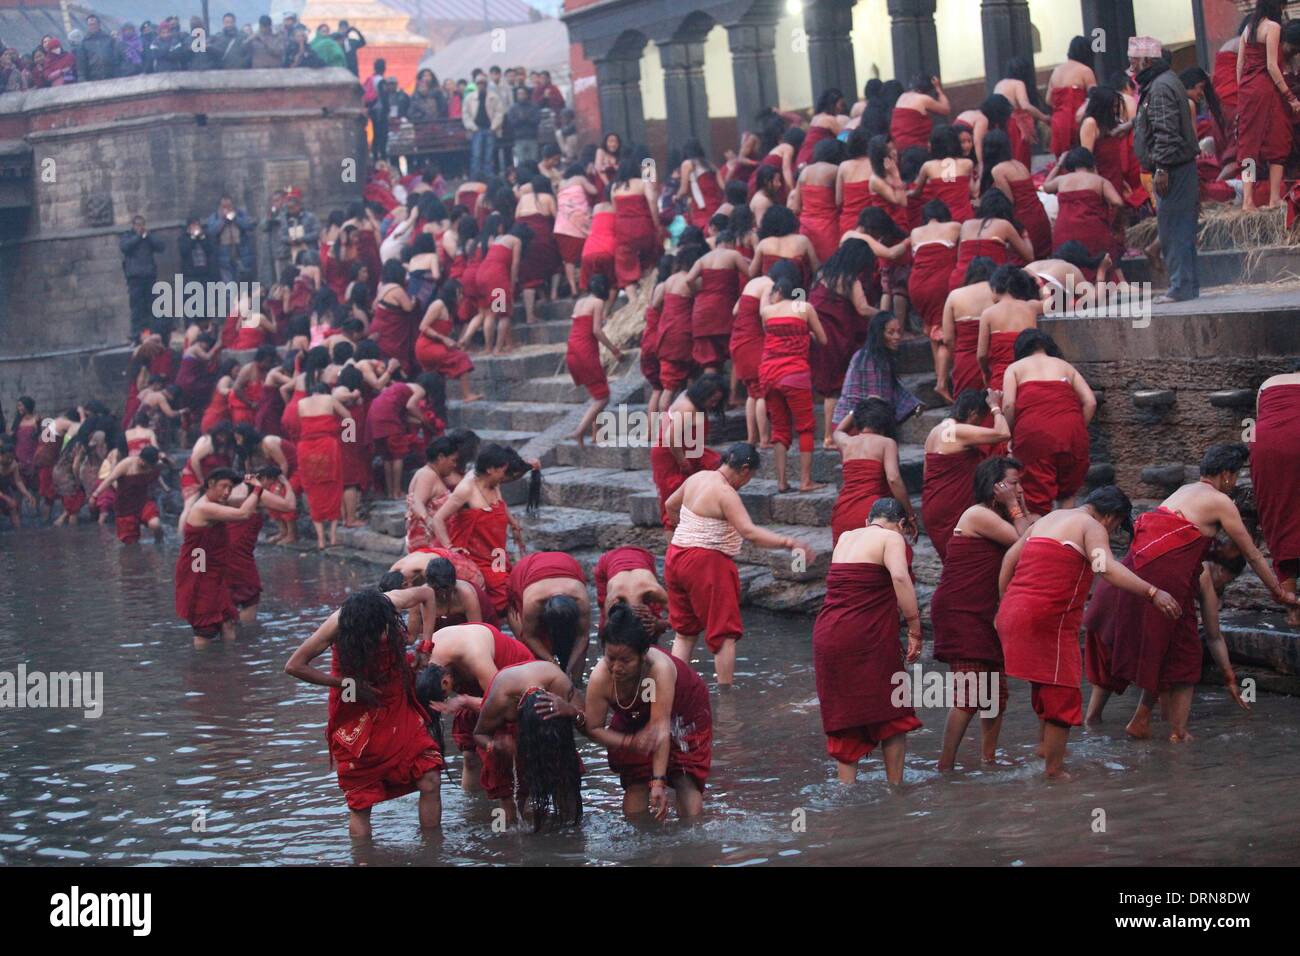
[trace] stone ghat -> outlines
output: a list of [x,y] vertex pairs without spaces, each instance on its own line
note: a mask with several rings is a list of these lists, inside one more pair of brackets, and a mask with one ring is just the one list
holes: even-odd
[[[477,403],[449,402],[450,425],[473,428],[485,442],[503,442],[544,463],[543,505],[534,517],[523,514],[525,483],[507,486],[505,496],[524,526],[527,545],[532,550],[561,550],[575,555],[589,572],[603,551],[626,543],[643,546],[659,557],[660,571],[668,539],[660,525],[647,447],[581,447],[567,437],[576,427],[588,400],[585,389],[573,385],[563,363],[572,303],[560,302],[541,306],[541,322],[528,327],[519,314],[513,328],[524,345],[506,357],[475,356],[474,386],[486,399]],[[805,567],[795,567],[788,552],[763,550],[746,543],[738,557],[744,603],[772,611],[811,614],[820,609],[831,548],[830,515],[839,488],[839,453],[820,448],[823,431],[819,408],[813,478],[828,486],[812,494],[777,493],[770,452],[764,454],[762,475],[742,489],[741,498],[753,519],[774,531],[808,541],[815,553]],[[1226,593],[1225,631],[1235,658],[1284,674],[1300,674],[1300,635],[1283,629],[1282,618],[1249,568]],[[339,529],[340,556],[385,568],[404,552],[405,502],[377,501],[370,504],[367,529]],[[906,424],[899,437],[901,470],[916,512],[920,513],[924,438],[945,412],[934,407]],[[644,410],[648,392],[633,351],[611,377],[610,409]],[[910,387],[922,396],[932,395],[933,379],[928,342],[916,337],[904,342],[901,370]],[[927,632],[929,599],[938,580],[942,565],[924,534],[915,547],[914,574]],[[718,449],[745,437],[743,410],[729,410],[711,424],[710,444]],[[1115,469],[1103,461],[1090,470],[1091,483],[1110,481]],[[1159,497],[1136,499],[1139,510],[1154,508]],[[1274,684],[1300,693],[1300,682]]]

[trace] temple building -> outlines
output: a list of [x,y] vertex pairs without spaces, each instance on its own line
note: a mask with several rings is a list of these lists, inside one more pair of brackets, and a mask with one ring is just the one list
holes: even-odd
[[1154,35],[1175,53],[1175,65],[1207,64],[1251,4],[1235,0],[566,0],[564,18],[570,33],[575,103],[585,139],[595,140],[603,129],[620,133],[626,141],[646,143],[657,156],[694,136],[716,155],[737,142],[739,130],[763,107],[807,111],[820,91],[837,86],[851,102],[871,77],[907,81],[919,73],[939,75],[957,110],[977,106],[1000,76],[1009,58],[1031,52],[1041,82],[1064,59],[1070,38],[1082,34],[1094,39],[1100,78],[1126,66],[1126,38],[1136,34]]

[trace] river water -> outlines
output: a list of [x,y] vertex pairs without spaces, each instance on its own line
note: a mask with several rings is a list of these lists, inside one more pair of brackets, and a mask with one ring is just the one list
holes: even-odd
[[[1251,714],[1241,714],[1219,688],[1198,689],[1190,745],[1127,741],[1121,731],[1133,696],[1112,701],[1104,732],[1074,731],[1067,763],[1073,782],[1043,781],[1027,684],[1014,682],[1001,742],[1010,766],[981,770],[971,727],[955,775],[936,772],[944,711],[921,709],[925,728],[910,735],[905,784],[891,790],[878,759],[868,759],[855,787],[840,787],[824,751],[811,660],[811,619],[778,617],[747,609],[734,689],[714,692],[714,761],[702,820],[631,825],[621,816],[621,791],[600,750],[583,739],[586,814],[580,828],[550,835],[493,831],[490,801],[459,790],[461,763],[448,734],[449,770],[443,777],[443,833],[425,839],[417,828],[414,794],[375,808],[373,844],[354,846],[347,833],[344,804],[325,751],[325,690],[291,680],[281,670],[292,650],[352,590],[376,577],[366,566],[273,548],[258,552],[266,589],[260,620],[232,644],[195,652],[186,625],[173,619],[171,579],[176,545],[121,547],[106,527],[0,532],[0,670],[101,671],[105,708],[97,720],[69,709],[0,709],[0,863],[218,864],[355,863],[410,865],[555,864],[770,865],[774,864],[1083,865],[1112,864],[1295,864],[1300,857],[1295,795],[1300,786],[1300,700],[1264,694]],[[708,654],[696,664],[711,682]]]

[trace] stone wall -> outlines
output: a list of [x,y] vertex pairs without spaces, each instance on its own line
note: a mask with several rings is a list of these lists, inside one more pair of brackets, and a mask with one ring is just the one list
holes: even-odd
[[[302,190],[306,207],[321,214],[359,199],[366,172],[365,123],[359,84],[345,69],[216,71],[150,75],[0,96],[0,140],[25,143],[32,151],[27,211],[9,209],[0,240],[0,399],[8,410],[18,394],[46,395],[54,405],[97,394],[106,384],[90,373],[92,359],[52,353],[120,346],[129,338],[129,313],[117,239],[138,212],[167,246],[159,261],[161,279],[179,270],[177,239],[189,215],[209,216],[225,192],[254,218],[263,217],[271,190],[293,184]],[[269,273],[269,257],[263,232],[256,238],[259,272]],[[110,382],[107,397],[118,403],[124,387]],[[344,176],[343,160],[354,160],[354,176]]]

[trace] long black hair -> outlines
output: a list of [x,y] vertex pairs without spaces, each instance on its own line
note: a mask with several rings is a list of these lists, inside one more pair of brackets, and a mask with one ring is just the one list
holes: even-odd
[[567,668],[568,662],[578,638],[581,621],[580,609],[576,600],[568,595],[553,595],[544,602],[539,615],[539,622],[551,643],[553,655],[562,668]]
[[1012,114],[1012,103],[1002,94],[993,93],[982,102],[979,108],[981,113],[987,118],[989,130],[1005,130]]
[[1119,123],[1119,113],[1122,103],[1120,95],[1116,89],[1105,85],[1097,85],[1088,92],[1084,113],[1084,119],[1091,117],[1096,121],[1101,135],[1109,134]]
[[527,792],[533,818],[533,829],[535,833],[551,828],[578,825],[582,816],[581,780],[582,766],[575,747],[572,718],[548,719],[537,711],[537,704],[544,694],[541,690],[530,690],[520,701],[517,720],[518,730],[516,769],[521,786]]
[[338,613],[338,635],[334,642],[339,670],[342,675],[377,685],[386,681],[393,673],[406,674],[405,658],[408,633],[402,618],[389,598],[376,588],[365,588],[350,595],[344,602]]
[[1031,56],[1018,55],[1008,59],[1004,72],[1004,78],[1020,80],[1024,83],[1028,100],[1035,107],[1042,109],[1042,103],[1037,83],[1037,79]]
[[1087,36],[1077,35],[1069,43],[1067,51],[1067,59],[1084,65],[1090,68],[1094,67],[1095,60],[1091,44]]
[[844,241],[819,269],[814,284],[819,283],[839,295],[847,298],[851,293],[854,283],[863,275],[874,271],[875,257],[868,243],[864,240],[854,238]]
[[1255,33],[1260,23],[1266,19],[1276,21],[1280,26],[1284,18],[1283,10],[1284,6],[1282,0],[1258,0],[1250,17],[1249,25],[1251,42],[1255,42]]
[[474,466],[476,475],[484,475],[491,468],[505,467],[504,481],[509,482],[530,474],[526,511],[530,515],[535,514],[540,506],[542,490],[542,474],[540,469],[534,469],[512,448],[494,443],[490,443],[482,446],[478,451]]
[[1221,130],[1225,130],[1225,122],[1222,112],[1222,106],[1211,77],[1200,66],[1194,66],[1186,69],[1179,74],[1179,78],[1186,89],[1190,89],[1194,86],[1199,84],[1203,85],[1205,102],[1216,123]]
[[993,178],[992,171],[997,164],[1013,159],[1009,137],[1005,131],[1000,129],[992,129],[987,132],[982,143],[983,159],[983,170],[980,182],[980,190],[982,195],[988,194],[993,187]]

